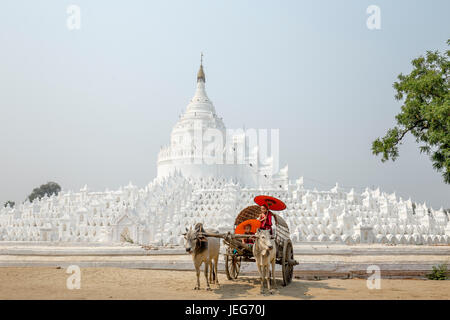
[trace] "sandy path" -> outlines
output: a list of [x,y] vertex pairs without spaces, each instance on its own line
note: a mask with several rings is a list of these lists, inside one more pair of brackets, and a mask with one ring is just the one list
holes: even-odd
[[[259,295],[259,281],[256,277],[244,276],[235,281],[227,281],[225,274],[219,274],[221,285],[219,289],[213,284],[213,291],[209,292],[205,290],[197,291],[192,290],[195,284],[195,274],[191,271],[172,271],[144,270],[113,268],[83,268],[81,278],[81,290],[70,290],[66,288],[66,281],[69,276],[64,269],[60,269],[44,267],[20,268],[0,268],[0,299],[445,299],[450,300],[450,281],[381,279],[381,290],[368,290],[364,279],[333,279],[317,281],[295,280],[287,287],[282,287],[280,282],[276,294],[269,296]],[[204,278],[201,283],[204,289]]]

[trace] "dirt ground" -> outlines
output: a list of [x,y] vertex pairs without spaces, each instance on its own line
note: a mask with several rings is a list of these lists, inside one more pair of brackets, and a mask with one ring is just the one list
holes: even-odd
[[365,279],[333,279],[314,281],[301,280],[295,279],[288,287],[283,287],[278,279],[278,290],[272,295],[261,295],[259,291],[259,278],[252,276],[240,276],[237,280],[229,281],[224,274],[219,274],[220,286],[212,285],[212,291],[206,291],[204,277],[201,278],[201,291],[193,290],[195,283],[195,273],[191,271],[171,271],[110,268],[81,268],[81,289],[67,290],[66,282],[70,274],[66,274],[66,269],[61,269],[46,267],[2,267],[0,271],[0,299],[132,299],[307,299],[450,299],[450,281],[381,279],[381,289],[368,290]]

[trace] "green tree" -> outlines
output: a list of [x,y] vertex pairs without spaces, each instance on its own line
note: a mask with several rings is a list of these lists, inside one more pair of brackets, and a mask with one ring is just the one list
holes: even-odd
[[[396,115],[397,125],[387,131],[384,137],[376,139],[372,144],[372,152],[376,155],[382,154],[381,162],[389,160],[395,161],[399,154],[398,146],[407,133],[411,133],[415,138],[421,152],[429,155],[435,170],[441,172],[445,183],[450,184],[450,103],[449,84],[450,50],[442,54],[437,51],[427,51],[425,56],[420,56],[412,61],[413,69],[409,75],[400,74],[393,86],[396,91],[395,99],[403,102],[400,113]],[[450,38],[446,44],[450,45]]]
[[8,206],[12,208],[13,207],[15,206],[15,202],[10,200],[9,200],[5,202],[4,207],[8,207]]
[[43,184],[38,188],[34,188],[32,192],[28,197],[28,199],[31,203],[36,198],[40,199],[45,196],[50,196],[54,194],[57,195],[61,190],[61,188],[57,183],[53,182],[48,182],[47,184]]

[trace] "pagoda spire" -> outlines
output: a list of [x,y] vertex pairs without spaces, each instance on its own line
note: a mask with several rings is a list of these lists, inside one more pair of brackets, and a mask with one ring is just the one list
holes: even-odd
[[206,82],[205,75],[203,68],[203,53],[201,53],[201,61],[199,70],[197,74],[197,82],[203,81],[201,82],[205,83]]

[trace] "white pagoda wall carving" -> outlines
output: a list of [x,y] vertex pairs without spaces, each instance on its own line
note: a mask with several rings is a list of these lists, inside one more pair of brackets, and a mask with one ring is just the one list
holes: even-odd
[[[215,178],[187,178],[178,173],[163,179],[154,181],[141,190],[131,184],[116,191],[90,192],[85,188],[76,193],[63,192],[58,195],[1,209],[0,214],[0,240],[5,241],[103,242],[108,243],[128,241],[141,244],[176,245],[182,242],[181,234],[185,228],[199,222],[222,231],[231,230],[236,214],[243,208],[252,204],[254,196],[262,193],[283,199],[288,208],[279,214],[288,222],[293,242],[332,242],[349,244],[366,243],[417,244],[450,244],[450,224],[447,214],[441,209],[436,211],[425,204],[414,205],[410,199],[405,201],[394,194],[387,194],[380,191],[367,189],[361,195],[353,191],[346,192],[337,186],[329,191],[305,190],[300,179],[284,188],[248,188],[235,181]],[[127,237],[123,237],[125,228]]]

